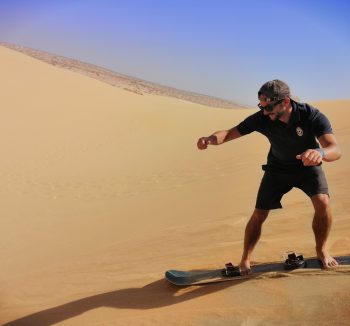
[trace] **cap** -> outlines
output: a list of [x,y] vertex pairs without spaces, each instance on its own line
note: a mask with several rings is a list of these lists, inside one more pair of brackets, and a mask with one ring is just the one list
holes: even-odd
[[275,80],[269,81],[264,84],[263,84],[258,93],[259,98],[261,94],[262,95],[264,95],[268,98],[266,99],[268,102],[272,101],[281,100],[287,97],[291,97],[289,86],[284,82],[280,80],[276,79]]

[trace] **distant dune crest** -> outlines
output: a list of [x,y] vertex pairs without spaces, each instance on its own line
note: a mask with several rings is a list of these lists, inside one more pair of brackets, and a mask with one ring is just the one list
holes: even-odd
[[23,53],[27,55],[53,65],[66,69],[77,72],[92,78],[96,79],[114,86],[140,95],[147,94],[151,94],[176,98],[204,105],[214,107],[229,109],[246,108],[246,106],[235,103],[231,101],[218,98],[165,86],[150,82],[137,78],[118,73],[95,65],[53,54],[23,46],[0,42],[0,45]]

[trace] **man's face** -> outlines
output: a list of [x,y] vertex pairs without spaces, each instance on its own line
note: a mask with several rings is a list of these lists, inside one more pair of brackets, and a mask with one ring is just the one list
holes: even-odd
[[263,114],[269,116],[269,118],[273,121],[277,121],[275,120],[279,119],[285,114],[286,110],[286,105],[285,100],[273,101],[271,101],[263,95],[262,94],[259,98],[259,103],[258,105],[261,110],[263,110]]

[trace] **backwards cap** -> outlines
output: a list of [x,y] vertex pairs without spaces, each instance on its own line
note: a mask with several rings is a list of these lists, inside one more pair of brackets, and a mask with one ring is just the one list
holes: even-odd
[[262,85],[258,93],[259,98],[261,94],[262,95],[265,95],[268,102],[271,101],[281,100],[287,97],[291,97],[289,86],[281,80],[275,79],[276,80],[269,81]]

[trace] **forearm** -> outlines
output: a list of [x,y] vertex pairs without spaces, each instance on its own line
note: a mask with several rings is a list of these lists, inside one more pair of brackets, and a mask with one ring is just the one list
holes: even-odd
[[333,144],[326,147],[323,147],[322,150],[323,150],[325,155],[324,154],[323,160],[327,162],[331,162],[340,159],[341,155],[341,151],[339,145],[335,144]]
[[325,134],[318,138],[320,144],[322,147],[323,152],[324,150],[324,155],[322,159],[327,162],[331,162],[340,159],[341,155],[341,151],[337,141],[334,135],[335,134]]
[[226,130],[218,131],[214,133],[209,137],[210,139],[210,143],[213,145],[219,145],[231,140],[232,140],[242,136],[241,135],[236,127],[233,128],[229,130]]

